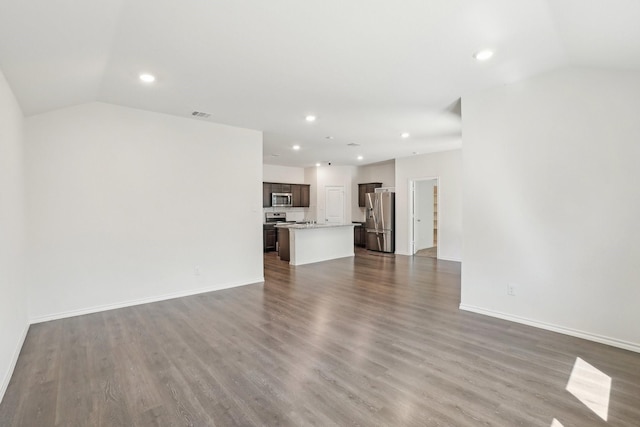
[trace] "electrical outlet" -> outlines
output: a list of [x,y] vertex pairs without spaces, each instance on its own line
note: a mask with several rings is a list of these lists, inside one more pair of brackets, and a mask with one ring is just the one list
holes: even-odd
[[507,295],[511,296],[515,296],[516,294],[516,286],[513,284],[508,284],[507,287]]

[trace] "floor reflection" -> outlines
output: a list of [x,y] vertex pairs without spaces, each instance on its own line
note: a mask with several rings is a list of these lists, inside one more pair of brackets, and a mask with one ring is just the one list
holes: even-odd
[[601,418],[606,421],[608,417],[610,395],[612,378],[579,357],[577,357],[569,380],[566,389],[585,405]]

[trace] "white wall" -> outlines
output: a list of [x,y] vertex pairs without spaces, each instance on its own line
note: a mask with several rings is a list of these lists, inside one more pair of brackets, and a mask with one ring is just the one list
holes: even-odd
[[307,219],[312,220],[318,220],[317,212],[318,196],[318,167],[309,167],[304,169],[305,183],[310,184],[310,205],[307,211]]
[[26,120],[27,143],[26,160],[29,263],[30,317],[37,321],[107,308],[262,281],[262,136],[259,132],[99,103],[92,103],[31,117]]
[[326,195],[325,190],[327,186],[343,186],[345,190],[345,222],[351,222],[352,218],[351,214],[352,194],[351,190],[356,175],[357,167],[353,166],[320,166],[322,167],[306,168],[311,171],[307,174],[312,180],[315,176],[316,182],[311,182],[311,206],[315,201],[316,209],[315,208],[316,219],[320,222],[325,222],[325,199]]
[[387,162],[364,166],[334,166],[309,167],[304,169],[304,183],[311,184],[310,199],[310,207],[307,213],[309,219],[315,219],[324,223],[325,217],[325,186],[345,186],[345,222],[364,221],[364,208],[358,208],[358,183],[375,182],[382,182],[385,187],[393,187],[395,183],[395,162],[392,160]]
[[275,165],[263,164],[263,181],[265,182],[286,183],[305,184],[305,169],[300,167],[291,167]]
[[395,160],[391,160],[389,161],[357,167],[355,178],[351,186],[352,198],[351,206],[352,218],[355,221],[365,221],[365,207],[358,207],[358,184],[374,182],[381,182],[384,187],[395,187]]
[[0,401],[2,400],[28,327],[27,296],[23,273],[23,266],[25,231],[23,207],[24,202],[23,163],[23,118],[22,113],[2,72],[0,70]]
[[[581,69],[564,69],[519,83],[494,89],[463,99],[464,188],[464,262],[462,268],[462,308],[532,324],[640,351],[640,201],[638,160],[640,156],[640,73]],[[509,283],[516,285],[516,296],[507,296],[506,290]]]
[[414,156],[396,159],[396,253],[406,255],[412,255],[410,246],[412,225],[410,215],[411,200],[409,190],[409,184],[411,180],[430,178],[439,178],[438,194],[439,192],[438,255],[439,259],[462,261],[462,150],[457,150],[448,151]]
[[[308,183],[305,179],[305,168],[297,167],[292,167],[263,164],[263,181],[266,182],[304,184]],[[310,208],[296,207],[294,208],[272,207],[263,208],[263,213],[272,212],[285,212],[287,220],[292,221],[301,221],[307,219],[315,219],[310,217]]]
[[395,160],[389,160],[389,161],[367,165],[357,167],[357,174],[356,179],[359,181],[356,183],[382,182],[384,187],[395,187]]

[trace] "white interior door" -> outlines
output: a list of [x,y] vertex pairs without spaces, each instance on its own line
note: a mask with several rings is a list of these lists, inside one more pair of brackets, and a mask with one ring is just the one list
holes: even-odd
[[325,189],[325,219],[326,223],[341,224],[345,222],[345,192],[343,186],[327,186]]
[[434,218],[433,195],[433,187],[437,184],[437,180],[421,180],[415,182],[414,201],[414,234],[415,246],[414,253],[422,249],[433,247],[433,228]]

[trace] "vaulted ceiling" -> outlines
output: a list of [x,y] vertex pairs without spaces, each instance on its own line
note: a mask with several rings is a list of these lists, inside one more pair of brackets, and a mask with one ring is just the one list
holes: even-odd
[[[460,96],[494,86],[506,84],[567,65],[640,70],[640,3],[636,0],[438,0],[225,0],[34,0],[26,1],[0,0],[0,65],[26,116],[82,103],[97,101],[264,131],[264,163],[309,167],[317,162],[330,161],[334,164],[364,164],[421,153],[461,146]],[[496,52],[489,61],[477,62],[472,54],[487,48]],[[157,79],[153,84],[143,84],[138,77],[143,72],[153,73]],[[193,110],[211,114],[207,119],[191,117]],[[314,123],[304,121],[309,113],[318,117]],[[410,137],[399,137],[405,131]]]

